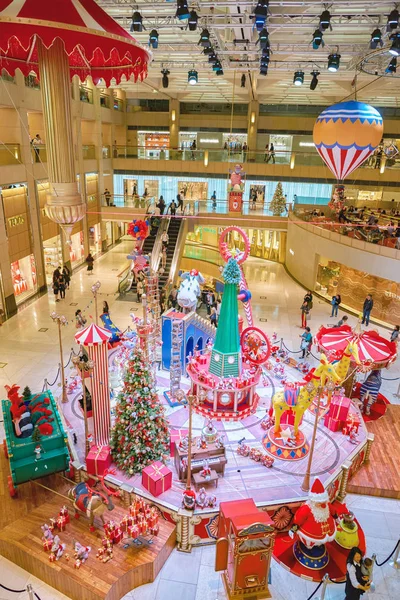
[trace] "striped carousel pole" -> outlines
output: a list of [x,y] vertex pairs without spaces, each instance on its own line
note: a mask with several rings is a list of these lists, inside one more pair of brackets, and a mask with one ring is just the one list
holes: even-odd
[[108,365],[108,342],[112,334],[107,330],[94,324],[92,324],[75,335],[75,342],[88,348],[88,353],[90,358],[94,364],[92,378],[92,403],[94,427],[94,443],[99,446],[105,446],[109,444],[110,430],[111,426],[110,405],[109,380]]

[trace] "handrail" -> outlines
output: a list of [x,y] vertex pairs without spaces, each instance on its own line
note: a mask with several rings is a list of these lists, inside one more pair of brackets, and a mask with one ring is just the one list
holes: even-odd
[[156,238],[152,250],[150,263],[152,271],[158,271],[159,265],[161,258],[162,246],[161,237],[164,232],[168,230],[169,225],[170,221],[170,216],[168,215],[166,219],[161,219],[161,222],[158,228]]
[[171,262],[171,266],[169,274],[169,280],[172,285],[177,275],[177,269],[181,259],[182,258],[188,230],[188,220],[184,216],[181,220],[181,224],[176,242],[174,254]]

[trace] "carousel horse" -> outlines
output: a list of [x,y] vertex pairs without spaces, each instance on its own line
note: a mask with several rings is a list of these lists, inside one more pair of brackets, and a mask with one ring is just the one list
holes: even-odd
[[103,526],[105,522],[103,513],[107,508],[110,512],[115,508],[111,496],[98,492],[89,487],[87,483],[81,482],[69,491],[68,494],[69,498],[73,500],[73,506],[75,510],[75,517],[78,519],[81,513],[88,517],[91,531],[94,531],[94,519],[97,515],[101,519]]
[[297,436],[298,432],[299,424],[304,413],[308,409],[320,386],[324,386],[329,379],[338,384],[341,380],[337,373],[335,367],[329,362],[324,354],[321,354],[320,362],[317,368],[307,376],[314,387],[310,392],[305,385],[295,389],[291,388],[275,393],[272,399],[272,405],[275,416],[275,428],[274,430],[276,434],[280,432],[280,423],[282,415],[287,411],[291,409],[295,412],[294,435]]

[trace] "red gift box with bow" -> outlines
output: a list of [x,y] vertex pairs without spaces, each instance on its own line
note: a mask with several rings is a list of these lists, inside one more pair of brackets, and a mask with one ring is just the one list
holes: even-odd
[[335,419],[328,414],[329,415],[326,415],[324,420],[324,424],[330,431],[335,432],[341,431],[343,427],[344,423],[344,422],[337,419]]
[[172,472],[169,468],[159,461],[155,461],[150,465],[144,468],[142,472],[142,485],[154,496],[158,496],[172,487]]
[[347,418],[351,404],[351,399],[344,396],[337,396],[333,395],[332,398],[329,411],[329,416],[339,421],[345,422]]
[[91,447],[91,448],[86,458],[87,473],[99,476],[104,475],[105,470],[109,468],[112,462],[111,455],[111,451],[109,446],[99,446],[95,445]]
[[136,539],[139,537],[139,529],[138,525],[133,525],[128,527],[128,532],[131,538]]
[[49,552],[51,550],[53,543],[51,540],[43,540],[43,548],[45,552]]
[[188,430],[184,429],[179,429],[175,430],[171,430],[170,433],[170,456],[173,457],[174,455],[175,450],[175,446],[180,444],[179,443],[188,435]]

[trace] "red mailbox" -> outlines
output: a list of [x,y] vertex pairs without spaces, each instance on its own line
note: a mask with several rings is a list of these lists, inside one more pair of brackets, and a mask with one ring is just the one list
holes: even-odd
[[218,539],[217,543],[215,571],[224,571],[222,576],[226,592],[229,600],[242,600],[246,598],[257,599],[266,599],[271,597],[268,587],[268,577],[273,548],[276,534],[272,521],[267,513],[257,508],[252,498],[229,502],[221,502],[220,507]]

